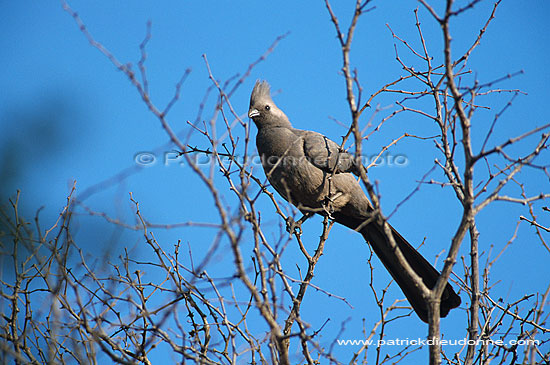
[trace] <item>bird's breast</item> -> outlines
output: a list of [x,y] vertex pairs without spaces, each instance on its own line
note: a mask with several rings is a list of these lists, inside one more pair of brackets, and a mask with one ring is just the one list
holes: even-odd
[[300,207],[304,206],[319,208],[327,193],[327,174],[310,163],[305,156],[302,138],[294,134],[291,130],[280,128],[272,128],[265,131],[260,131],[257,136],[257,146],[265,173],[272,186],[287,200]]

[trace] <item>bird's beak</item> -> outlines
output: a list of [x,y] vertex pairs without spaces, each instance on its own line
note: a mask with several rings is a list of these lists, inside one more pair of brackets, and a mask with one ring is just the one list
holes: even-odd
[[259,116],[260,114],[260,112],[256,109],[251,109],[248,114],[249,119],[250,118],[253,118]]

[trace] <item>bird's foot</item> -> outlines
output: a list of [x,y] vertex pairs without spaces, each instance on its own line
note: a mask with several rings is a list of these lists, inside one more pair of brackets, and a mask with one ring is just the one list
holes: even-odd
[[293,217],[289,216],[286,219],[286,229],[288,233],[298,235],[298,236],[302,234],[301,223],[300,221],[295,221]]
[[299,237],[302,233],[301,225],[314,214],[310,212],[306,212],[298,221],[295,221],[292,216],[287,217],[286,222],[286,230],[292,235],[293,233]]
[[332,213],[334,210],[330,207],[325,205],[323,208],[325,214],[329,219],[334,220],[334,216],[333,218]]
[[337,193],[331,196],[327,196],[324,203],[322,207],[324,211],[326,216],[331,219],[334,219],[332,215],[334,211],[334,201],[344,194],[340,193],[342,192],[337,192]]

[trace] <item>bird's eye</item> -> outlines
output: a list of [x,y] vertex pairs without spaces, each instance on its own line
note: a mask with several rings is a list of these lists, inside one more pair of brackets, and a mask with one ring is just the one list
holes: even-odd
[[270,106],[268,105],[266,105],[265,108],[265,110],[269,111],[270,110]]

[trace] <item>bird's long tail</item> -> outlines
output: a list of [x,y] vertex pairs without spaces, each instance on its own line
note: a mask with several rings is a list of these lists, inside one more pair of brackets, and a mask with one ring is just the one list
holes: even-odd
[[[398,262],[396,255],[389,242],[380,225],[374,222],[371,222],[358,230],[370,244],[374,251],[401,289],[417,314],[423,322],[428,322],[428,307],[427,303],[422,296],[420,289],[415,286],[414,282],[405,275],[403,267]],[[422,279],[426,286],[430,289],[434,287],[440,274],[423,256],[400,235],[394,228],[390,226],[394,240],[405,258],[411,267]],[[450,310],[459,306],[461,302],[460,298],[448,282],[441,297],[440,312],[440,316],[444,317],[448,314]],[[350,218],[346,216],[334,216],[337,222],[355,230],[362,224],[358,219]]]

